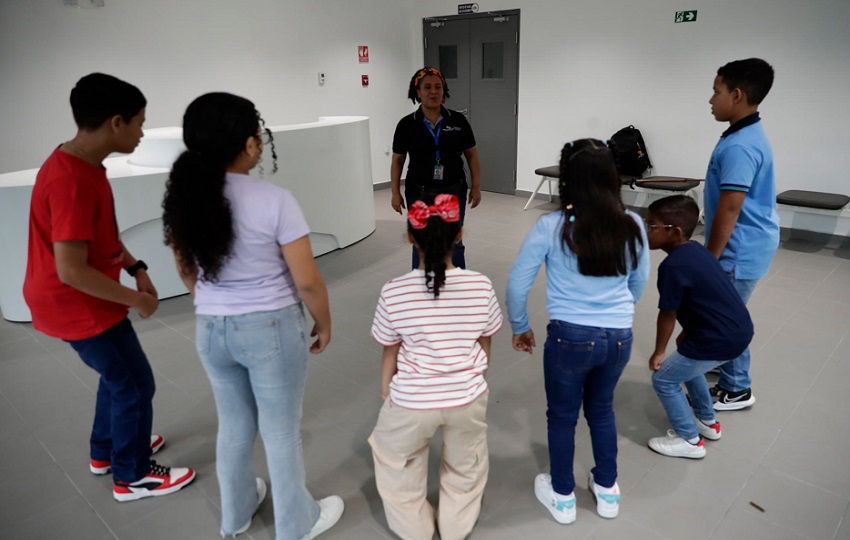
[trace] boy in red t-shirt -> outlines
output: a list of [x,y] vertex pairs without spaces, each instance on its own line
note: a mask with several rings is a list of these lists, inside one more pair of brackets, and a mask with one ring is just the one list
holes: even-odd
[[[153,314],[158,306],[157,292],[150,279],[144,262],[133,257],[122,244],[117,226],[112,193],[102,161],[113,152],[130,153],[140,143],[147,101],[135,86],[108,75],[96,73],[81,78],[69,97],[78,132],[74,138],[58,146],[40,169],[33,189],[29,226],[28,261],[23,293],[32,314],[34,328],[68,342],[86,363],[100,374],[91,439],[91,471],[95,474],[113,473],[115,500],[126,501],[172,493],[190,483],[196,475],[192,469],[162,467],[149,458],[165,441],[152,433],[152,399],[156,388],[153,373],[127,315],[131,306],[144,318]],[[118,278],[123,268],[137,281],[137,291],[121,285]]]

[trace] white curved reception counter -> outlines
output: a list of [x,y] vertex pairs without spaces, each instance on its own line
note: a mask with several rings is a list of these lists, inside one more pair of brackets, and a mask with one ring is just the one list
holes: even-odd
[[[279,171],[272,176],[270,151],[264,155],[264,174],[254,173],[291,191],[301,205],[311,230],[311,240],[314,256],[347,246],[364,238],[375,230],[368,117],[322,117],[315,123],[269,127],[274,136]],[[104,160],[113,191],[118,224],[125,245],[138,258],[144,259],[150,268],[149,273],[162,299],[187,293],[178,276],[170,250],[163,244],[161,206],[165,184],[171,164],[184,149],[181,127],[145,130],[145,136],[133,154]],[[29,207],[32,189],[38,168],[0,175],[0,310],[5,319],[18,322],[29,322],[32,318],[23,298],[22,289],[26,269]],[[123,272],[122,281],[130,287],[136,284]]]

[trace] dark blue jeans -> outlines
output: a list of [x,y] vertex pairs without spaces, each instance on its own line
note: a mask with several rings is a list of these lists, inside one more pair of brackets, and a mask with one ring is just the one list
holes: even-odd
[[92,460],[110,460],[114,481],[134,482],[148,473],[151,453],[150,442],[153,415],[152,400],[155,390],[154,376],[129,319],[125,319],[97,336],[81,340],[68,342],[86,364],[100,374],[94,421],[90,441]]
[[[457,194],[460,208],[460,223],[462,227],[465,216],[468,191],[465,181],[458,189],[447,190],[446,193]],[[465,261],[465,247],[462,241],[456,244],[452,257],[452,264],[459,268],[466,268]],[[405,183],[405,197],[408,210],[412,202],[422,199],[423,193],[420,187],[412,185],[409,187]],[[420,260],[418,251],[414,245],[412,248],[412,269],[417,269],[420,264]],[[439,191],[429,191],[428,194],[434,197]]]
[[575,449],[575,430],[580,408],[584,405],[584,414],[590,429],[595,466],[592,470],[595,482],[604,487],[612,487],[617,480],[617,433],[613,408],[614,389],[630,356],[633,338],[631,328],[619,329],[588,327],[553,319],[548,326],[548,335],[544,347],[544,373],[547,402],[548,436],[551,474],[554,491],[564,495],[570,494],[575,487],[573,464]]

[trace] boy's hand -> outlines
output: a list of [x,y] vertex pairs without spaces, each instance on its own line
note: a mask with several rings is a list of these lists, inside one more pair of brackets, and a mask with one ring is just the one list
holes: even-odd
[[135,277],[138,291],[147,293],[153,296],[158,298],[158,293],[151,280],[147,272],[143,269],[139,269],[136,273]]
[[157,297],[147,292],[140,292],[139,299],[134,307],[142,318],[148,318],[155,312],[158,307],[159,301]]
[[521,334],[514,334],[512,337],[512,345],[515,350],[520,351],[525,351],[532,355],[533,349],[536,345],[534,335],[532,329]]
[[649,362],[649,367],[650,371],[656,371],[660,369],[660,367],[664,360],[665,352],[656,352],[650,357]]
[[381,397],[382,400],[386,400],[388,398],[389,394],[389,384],[382,384]]
[[311,354],[318,354],[322,352],[330,342],[331,336],[330,329],[321,329],[315,324],[310,335],[317,338],[315,342],[311,345],[309,350]]

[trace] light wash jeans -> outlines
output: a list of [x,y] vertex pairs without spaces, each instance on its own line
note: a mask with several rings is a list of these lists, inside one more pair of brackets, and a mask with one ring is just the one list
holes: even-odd
[[715,420],[715,411],[704,373],[716,367],[728,365],[732,361],[695,360],[682,355],[677,351],[670,354],[662,363],[659,370],[652,374],[652,384],[666,412],[673,429],[682,438],[688,440],[699,436],[699,431],[691,411],[687,398],[681,388],[681,383],[685,383],[695,416],[702,420]]
[[[749,373],[751,360],[749,346],[740,356],[720,367],[720,375],[718,383],[721,388],[731,392],[739,392],[750,388],[752,383]],[[746,305],[757,285],[758,279],[754,279],[744,280],[735,278],[735,269],[733,268],[727,275],[743,301]]]
[[199,355],[209,377],[214,393],[219,422],[216,467],[221,494],[222,533],[231,534],[249,521],[257,506],[256,476],[252,462],[252,451],[258,427],[265,446],[274,505],[276,536],[277,540],[296,540],[307,534],[319,517],[319,506],[306,488],[300,427],[308,364],[308,349],[303,312],[299,304],[276,311],[251,313],[237,316],[197,316],[196,344]]

